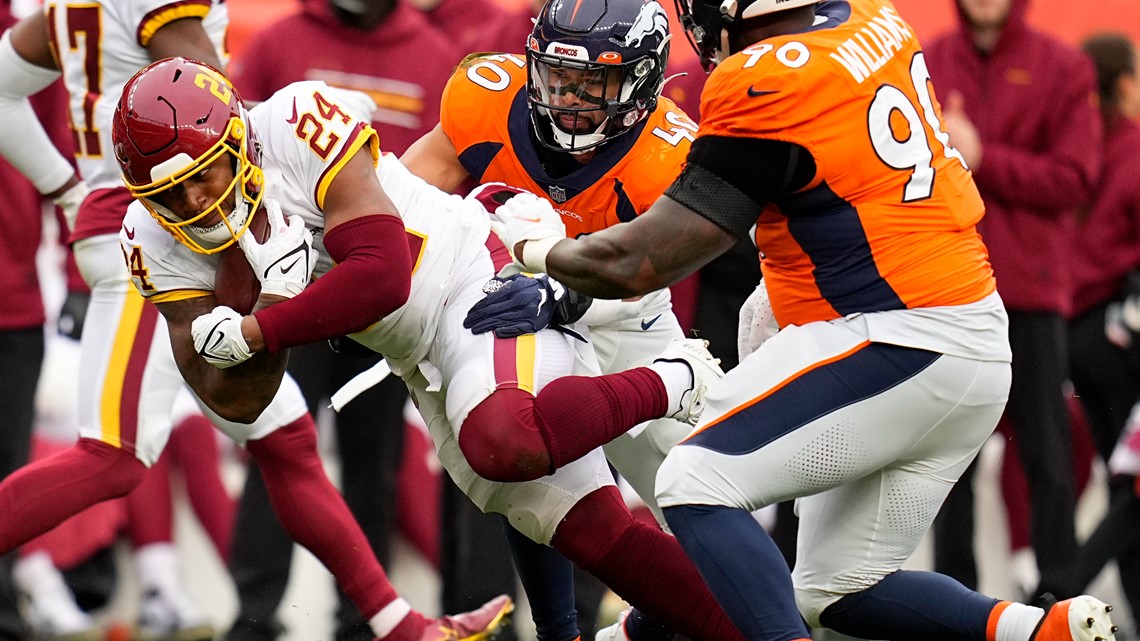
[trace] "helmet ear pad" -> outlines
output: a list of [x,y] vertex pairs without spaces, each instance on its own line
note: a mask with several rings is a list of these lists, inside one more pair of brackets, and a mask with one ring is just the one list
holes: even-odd
[[[583,0],[577,3],[548,3],[540,13],[527,45],[527,95],[532,123],[539,141],[553,150],[575,153],[594,148],[630,131],[654,110],[664,82],[670,39],[668,17],[656,0]],[[577,104],[571,107],[557,97],[571,91],[550,82],[550,77],[560,68],[575,78],[572,86],[579,89]],[[558,114],[568,121],[568,114],[575,114],[575,126],[571,131],[559,125]],[[585,77],[593,78],[594,89],[584,93],[579,86]],[[591,124],[587,128],[578,121],[583,118]]]

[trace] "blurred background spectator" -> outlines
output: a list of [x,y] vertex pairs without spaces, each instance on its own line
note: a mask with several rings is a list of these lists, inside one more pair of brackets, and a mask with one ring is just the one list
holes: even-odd
[[[1097,111],[1095,75],[1090,61],[1079,50],[1029,26],[1025,16],[1030,0],[957,0],[960,27],[924,44],[927,64],[943,107],[943,118],[950,142],[971,169],[987,211],[978,228],[987,245],[1001,295],[1009,313],[1009,335],[1014,358],[1012,385],[1004,419],[1012,429],[1029,488],[1032,543],[1040,576],[1039,588],[1027,581],[1028,599],[1046,590],[1063,599],[1074,595],[1072,584],[1076,550],[1074,485],[1070,447],[1071,433],[1062,389],[1069,375],[1066,320],[1073,294],[1070,262],[1077,210],[1089,205],[1100,167],[1101,120]],[[971,471],[951,492],[935,525],[936,569],[976,588]]]

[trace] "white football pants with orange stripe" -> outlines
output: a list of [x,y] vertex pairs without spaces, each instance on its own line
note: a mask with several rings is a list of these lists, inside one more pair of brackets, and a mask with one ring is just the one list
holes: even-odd
[[[596,300],[580,323],[589,324],[589,336],[603,374],[609,374],[648,364],[663,351],[674,338],[684,338],[683,332],[672,309],[670,290],[664,289],[646,295],[634,302]],[[607,459],[649,507],[663,529],[669,531],[655,499],[655,481],[658,470],[671,448],[690,432],[691,425],[664,417],[638,426],[603,446]]]
[[699,505],[727,506],[750,511],[795,498],[800,520],[794,581],[799,608],[810,625],[819,626],[818,614],[843,595],[867,589],[898,568],[916,549],[952,487],[994,429],[1006,403],[1011,377],[1009,362],[978,360],[871,341],[865,323],[857,317],[785,328],[770,339],[708,391],[704,413],[695,431],[668,454],[656,482],[660,506]]
[[[78,412],[81,437],[94,439],[133,453],[145,466],[153,465],[165,447],[172,428],[172,410],[177,395],[185,384],[175,362],[164,319],[154,306],[147,303],[131,283],[116,234],[81,239],[73,247],[78,267],[92,291],[81,340]],[[238,443],[261,438],[301,417],[308,410],[303,397],[294,381],[287,374],[276,397],[254,424],[233,423],[220,418],[199,401],[203,411],[215,425]]]

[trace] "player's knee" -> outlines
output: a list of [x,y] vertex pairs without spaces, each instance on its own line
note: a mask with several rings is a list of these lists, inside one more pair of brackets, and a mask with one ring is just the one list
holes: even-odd
[[458,442],[463,455],[474,472],[485,479],[498,482],[520,482],[533,480],[552,473],[550,453],[534,422],[533,413],[534,396],[519,389],[502,389],[493,393],[469,413],[461,427]]

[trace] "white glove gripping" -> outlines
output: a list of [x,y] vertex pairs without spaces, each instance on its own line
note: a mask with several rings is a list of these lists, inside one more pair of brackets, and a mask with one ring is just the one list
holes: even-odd
[[566,231],[560,215],[555,211],[550,202],[533,194],[524,192],[513,196],[498,208],[492,215],[492,228],[513,255],[514,247],[520,242],[526,243],[522,258],[515,256],[516,261],[528,271],[546,273],[546,257],[552,247],[566,237]]
[[80,180],[76,184],[54,199],[53,203],[60,208],[63,213],[69,232],[74,230],[77,217],[80,206],[90,192],[90,189],[84,181]]
[[261,293],[291,298],[303,291],[316,264],[318,253],[313,247],[313,235],[306,227],[300,215],[290,215],[287,225],[279,205],[275,200],[267,198],[263,201],[269,224],[269,237],[261,244],[248,231],[240,236],[239,243],[261,285]]
[[739,361],[743,361],[746,357],[758,349],[762,343],[776,334],[779,330],[764,282],[762,279],[756,288],[743,304],[739,312],[737,345]]
[[220,369],[225,369],[239,364],[251,358],[252,354],[241,332],[241,323],[243,316],[231,308],[224,306],[217,306],[209,313],[198,317],[192,323],[192,334],[195,350],[210,364]]

